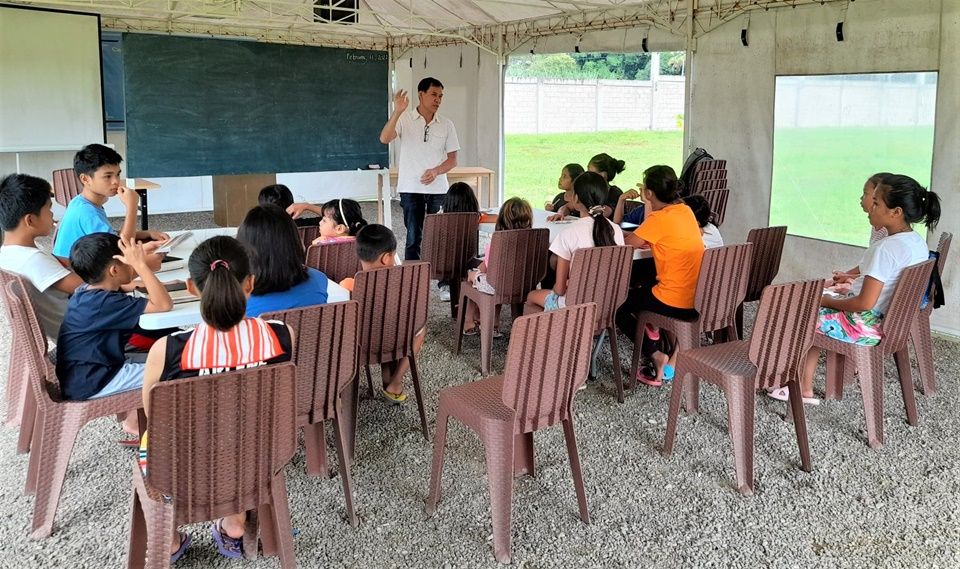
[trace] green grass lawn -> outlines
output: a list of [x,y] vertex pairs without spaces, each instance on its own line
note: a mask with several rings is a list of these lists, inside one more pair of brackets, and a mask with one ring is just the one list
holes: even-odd
[[507,135],[505,143],[505,176],[504,187],[506,197],[520,196],[529,200],[532,206],[541,208],[558,193],[557,184],[563,166],[569,163],[578,163],[585,168],[591,157],[604,152],[626,163],[626,169],[615,178],[614,184],[625,190],[634,187],[647,167],[659,164],[667,164],[678,170],[682,165],[682,131],[663,132],[655,131],[617,131],[609,132],[534,135]]
[[[865,180],[874,173],[884,171],[909,175],[927,188],[930,180],[933,140],[933,127],[833,128],[783,129],[777,131],[774,138],[774,165],[770,225],[787,225],[791,234],[863,246],[868,244],[870,232],[865,213],[860,209],[859,200]],[[915,228],[923,234],[924,228],[920,226]]]
[[[770,225],[787,225],[791,234],[864,246],[870,237],[866,217],[858,205],[864,180],[877,171],[888,171],[910,175],[925,186],[929,185],[934,127],[886,127],[882,128],[842,128],[781,129],[775,135],[774,171],[770,215]],[[683,160],[681,131],[618,131],[609,132],[536,135],[508,135],[506,139],[505,168],[505,193],[507,197],[520,196],[529,200],[534,207],[540,207],[555,196],[561,168],[567,163],[576,162],[584,166],[593,155],[604,152],[626,162],[626,169],[613,182],[624,190],[633,187],[648,166],[667,163],[679,172]],[[724,157],[723,149],[707,149],[719,157]],[[748,191],[733,183],[731,191]]]

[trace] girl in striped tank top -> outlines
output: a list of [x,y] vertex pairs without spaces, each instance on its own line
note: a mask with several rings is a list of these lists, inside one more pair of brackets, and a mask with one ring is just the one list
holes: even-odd
[[[148,396],[150,388],[157,382],[221,373],[240,369],[290,361],[293,342],[293,332],[283,323],[245,317],[247,299],[253,290],[253,279],[249,260],[243,245],[232,237],[218,236],[201,243],[190,256],[188,264],[190,276],[187,282],[188,292],[201,298],[201,314],[203,322],[191,330],[178,332],[157,341],[150,350],[146,363],[143,391],[144,409],[149,417]],[[220,553],[229,558],[242,558],[242,542],[246,515],[241,513],[215,520],[211,532]],[[191,541],[190,534],[174,532],[171,543],[171,564],[185,552]],[[148,474],[148,436],[145,432],[140,445],[140,461],[144,476]]]

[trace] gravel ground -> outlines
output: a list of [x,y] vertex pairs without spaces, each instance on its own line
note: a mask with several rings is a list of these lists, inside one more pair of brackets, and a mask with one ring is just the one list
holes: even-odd
[[[700,415],[681,418],[674,456],[665,460],[661,455],[669,389],[639,388],[621,405],[614,400],[609,349],[601,356],[601,379],[576,397],[577,429],[592,523],[580,523],[561,430],[557,428],[536,435],[537,476],[517,479],[514,493],[513,566],[531,568],[584,566],[835,567],[960,567],[958,433],[960,345],[936,337],[937,375],[942,390],[934,398],[918,396],[919,427],[907,426],[892,360],[887,365],[885,428],[887,445],[879,451],[866,447],[862,406],[857,387],[848,388],[845,400],[806,408],[814,472],[802,473],[792,426],[783,421],[784,404],[761,396],[756,409],[755,497],[743,498],[735,490],[732,451],[726,429],[726,407],[719,389],[704,385]],[[300,567],[495,567],[482,448],[478,439],[462,425],[451,421],[442,502],[434,518],[424,513],[432,446],[421,438],[414,401],[398,407],[363,398],[360,404],[357,461],[353,470],[360,526],[354,530],[347,524],[339,479],[308,479],[302,451],[286,469],[298,562]],[[37,541],[28,539],[33,500],[22,493],[28,457],[15,455],[16,428],[0,428],[0,498],[7,505],[0,521],[0,567],[117,567],[125,564],[130,498],[130,466],[135,454],[115,444],[121,432],[114,420],[102,419],[87,426],[74,449],[52,538]],[[467,338],[463,354],[456,357],[449,308],[433,295],[428,340],[420,359],[429,417],[435,417],[437,393],[442,387],[479,379],[479,339]],[[195,541],[177,567],[238,567],[217,555],[206,523],[187,527]],[[153,227],[164,230],[211,225],[210,213],[151,217]],[[0,328],[0,376],[7,376],[9,325]],[[502,367],[507,338],[494,341],[494,368]],[[244,566],[275,567],[277,560],[261,558]],[[393,215],[402,242],[402,216],[397,206]],[[620,337],[625,366],[629,359],[628,341]]]

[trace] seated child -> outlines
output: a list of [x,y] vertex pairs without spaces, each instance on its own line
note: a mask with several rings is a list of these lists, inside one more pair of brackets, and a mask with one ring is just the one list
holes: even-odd
[[305,251],[294,221],[279,207],[269,205],[252,207],[238,229],[237,239],[251,249],[254,278],[253,292],[246,301],[246,313],[248,317],[256,317],[264,313],[327,303],[329,279],[320,271],[305,266]]
[[[840,293],[846,293],[850,291],[853,282],[860,274],[859,267],[855,267],[846,271],[834,271],[832,277],[826,284],[833,292]],[[885,172],[874,174],[864,183],[860,200],[860,204],[863,211],[868,214],[872,205],[873,195],[878,184],[887,176],[893,175]],[[871,227],[870,245],[887,236],[887,232],[885,228],[881,227]]]
[[[532,210],[530,204],[522,198],[515,197],[506,200],[500,209],[497,219],[495,231],[532,228]],[[477,290],[486,294],[494,294],[495,290],[486,278],[486,271],[491,261],[490,248],[489,242],[485,249],[484,259],[479,267],[468,272],[467,276],[468,280]],[[467,299],[468,303],[463,334],[469,336],[476,335],[478,331],[479,317],[477,305]],[[493,333],[495,338],[501,336],[497,325]],[[500,306],[496,310],[496,318],[495,322],[499,322]]]
[[[275,205],[293,215],[289,208],[295,205],[293,195],[291,191],[286,185],[280,184],[274,184],[262,188],[258,196],[258,205]],[[318,226],[322,217],[318,215],[307,217],[295,216],[294,221],[297,227]],[[295,204],[299,206],[309,206],[309,204]]]
[[455,182],[449,188],[443,199],[440,212],[445,213],[480,213],[479,203],[471,186],[464,182]]
[[[120,184],[120,165],[122,158],[116,151],[99,144],[91,144],[80,150],[74,157],[74,170],[83,185],[83,192],[70,201],[60,222],[53,250],[54,255],[61,258],[69,257],[72,245],[82,236],[98,232],[115,233],[102,206],[110,197],[119,196],[126,209],[124,222],[119,234],[129,242],[136,240],[152,242],[143,245],[149,254],[170,238],[166,233],[136,230],[139,196],[135,191]],[[153,270],[159,269],[160,257],[148,259]]]
[[559,212],[562,207],[569,204],[568,209],[568,215],[579,216],[580,214],[579,210],[571,209],[574,203],[573,182],[584,170],[582,166],[574,162],[563,167],[558,183],[558,188],[562,191],[557,194],[551,202],[547,202],[544,207],[547,211],[554,212]]
[[0,181],[0,225],[4,231],[3,243],[0,247],[0,269],[21,275],[33,286],[27,288],[44,332],[49,338],[56,340],[71,294],[83,283],[82,279],[49,253],[37,248],[35,238],[49,235],[53,226],[51,191],[50,185],[43,179],[23,174],[12,174]]
[[712,213],[708,202],[702,195],[694,194],[683,198],[683,200],[693,212],[699,226],[705,248],[723,247],[724,243],[718,228],[713,224],[709,220]]
[[[247,299],[254,289],[253,276],[245,247],[233,237],[217,236],[204,241],[191,254],[188,263],[190,277],[187,283],[187,291],[200,298],[202,322],[193,329],[177,332],[157,341],[147,356],[142,386],[144,409],[149,417],[149,393],[152,386],[159,382],[232,371],[244,368],[290,361],[295,338],[292,330],[283,323],[245,317]],[[242,544],[245,527],[245,511],[216,520],[211,529],[213,539],[221,555],[236,559],[242,556]],[[171,564],[176,563],[192,542],[191,535],[175,531],[171,537]],[[144,433],[140,445],[140,466],[146,476],[148,468],[149,448],[148,433]],[[251,337],[260,338],[259,342],[242,341]]]
[[556,267],[556,277],[553,289],[541,289],[532,291],[528,294],[527,301],[542,307],[547,311],[565,307],[565,295],[567,288],[570,266],[574,254],[578,249],[599,246],[624,245],[624,236],[620,229],[604,216],[604,204],[609,193],[607,183],[601,175],[593,172],[587,172],[578,177],[574,182],[575,201],[582,204],[588,210],[588,215],[581,218],[564,229],[550,245],[551,263]]
[[[358,256],[361,262],[362,272],[385,267],[391,267],[396,265],[396,257],[397,242],[393,232],[388,228],[379,224],[370,224],[361,229],[356,238]],[[399,361],[382,364],[381,368],[383,385],[383,397],[388,401],[399,404],[407,400],[407,395],[403,389],[403,378],[410,365],[406,357]],[[416,332],[414,343],[414,354],[419,353],[425,340],[426,327]],[[355,279],[347,278],[339,284],[353,293],[355,284]]]
[[320,236],[313,241],[313,245],[353,240],[357,234],[367,223],[363,216],[360,204],[353,199],[336,199],[326,203],[321,207],[322,217],[320,224]]
[[[848,295],[841,298],[826,293],[821,299],[817,332],[843,342],[866,346],[879,345],[883,335],[882,324],[902,272],[908,267],[927,260],[929,253],[926,240],[911,227],[915,223],[923,223],[929,229],[934,229],[940,217],[940,199],[934,192],[926,190],[910,177],[902,175],[886,175],[876,186],[869,209],[869,219],[872,227],[885,229],[888,236],[873,243],[865,252],[859,266],[859,276],[855,279]],[[813,379],[819,356],[819,349],[811,349],[807,355],[801,383],[801,393],[804,403],[819,404],[813,393]],[[786,387],[772,391],[771,396],[781,400],[789,399]]]
[[[124,348],[137,328],[141,314],[169,311],[173,305],[169,294],[148,265],[147,254],[142,245],[108,233],[92,233],[77,240],[71,249],[70,259],[72,267],[84,282],[71,297],[58,335],[56,370],[63,398],[69,400],[88,400],[140,388],[143,382],[144,360],[126,354]],[[120,292],[121,286],[129,283],[139,274],[149,298],[138,298]],[[132,409],[124,422],[124,431],[133,434],[138,433],[136,412]]]
[[612,220],[617,224],[628,223],[638,225],[643,223],[645,215],[645,207],[642,202],[625,214],[626,204],[629,200],[637,200],[640,196],[640,192],[643,188],[643,184],[639,182],[638,189],[630,189],[619,196],[616,207],[612,216]]

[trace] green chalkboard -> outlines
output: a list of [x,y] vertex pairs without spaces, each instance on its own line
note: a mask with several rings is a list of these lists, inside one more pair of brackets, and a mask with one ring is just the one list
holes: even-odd
[[122,40],[128,176],[166,177],[235,174],[353,170],[372,164],[388,164],[387,147],[377,139],[388,114],[388,60],[386,52],[125,33]]

